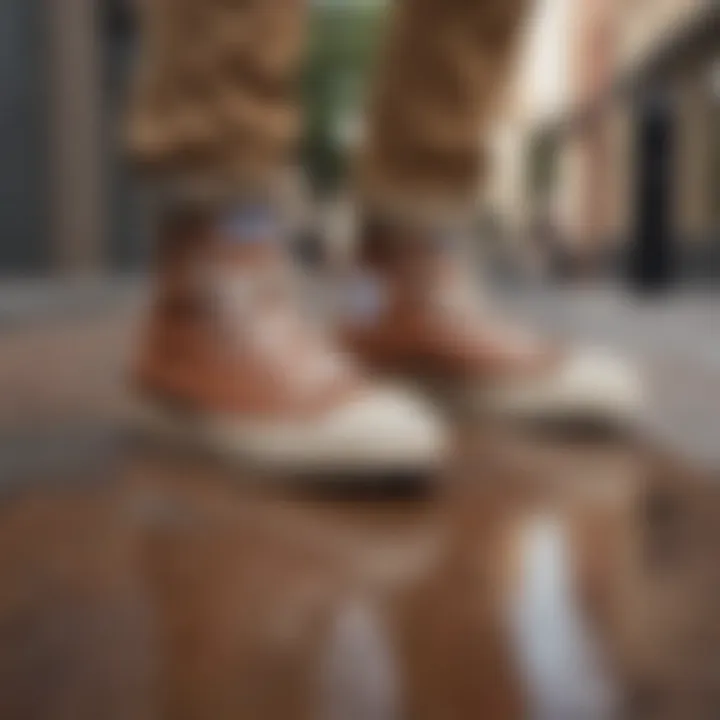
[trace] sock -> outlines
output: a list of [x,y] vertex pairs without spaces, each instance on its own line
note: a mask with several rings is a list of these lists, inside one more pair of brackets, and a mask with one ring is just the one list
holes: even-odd
[[387,290],[383,281],[374,274],[358,270],[350,277],[343,280],[342,296],[344,300],[342,304],[344,317],[353,324],[362,325],[370,325],[375,321],[385,308],[387,301]]
[[217,225],[221,236],[231,243],[247,244],[275,242],[280,234],[280,228],[276,213],[270,205],[265,203],[249,203],[238,205],[220,214],[217,220]]
[[417,249],[422,248],[445,252],[450,251],[460,243],[460,233],[457,227],[450,225],[445,226],[438,224],[411,223],[385,220],[369,219],[364,224],[361,236],[360,251],[360,260],[371,265],[387,266],[413,252],[413,248]]

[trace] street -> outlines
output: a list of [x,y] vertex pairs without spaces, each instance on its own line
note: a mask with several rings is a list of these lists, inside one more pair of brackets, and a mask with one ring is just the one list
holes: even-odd
[[509,311],[525,320],[533,327],[561,337],[612,348],[624,354],[637,364],[647,381],[649,405],[644,420],[645,432],[659,442],[712,469],[720,467],[720,304],[720,294],[708,290],[685,288],[676,293],[652,299],[633,295],[617,286],[601,286],[597,287],[514,291],[503,297]]
[[[124,420],[124,375],[137,326],[138,301],[134,286],[86,289],[82,314],[74,301],[37,303],[24,315],[22,299],[10,304],[0,349],[0,492],[0,584],[0,716],[13,718],[33,701],[41,717],[104,717],[157,717],[158,692],[170,717],[478,718],[611,718],[626,704],[632,718],[712,718],[720,679],[712,669],[717,650],[715,547],[720,495],[695,464],[664,448],[653,432],[633,438],[543,437],[498,426],[458,427],[455,456],[447,472],[429,487],[344,487],[341,482],[302,486],[262,477],[134,437]],[[572,302],[513,296],[517,312],[571,337],[581,331],[599,341],[616,341],[637,356],[680,360],[697,358],[686,344],[694,332],[708,341],[700,353],[711,373],[719,369],[704,322],[688,322],[698,309],[691,303],[663,315],[637,308],[645,334],[611,321],[617,301],[586,298]],[[677,333],[672,355],[663,352],[664,322]],[[715,306],[707,306],[704,321],[714,318]]]

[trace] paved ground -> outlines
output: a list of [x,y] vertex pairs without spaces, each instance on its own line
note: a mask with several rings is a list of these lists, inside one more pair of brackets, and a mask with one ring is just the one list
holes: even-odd
[[714,468],[720,467],[720,293],[687,290],[670,296],[651,299],[634,297],[613,287],[582,289],[547,289],[516,291],[504,295],[504,304],[535,327],[566,337],[617,348],[635,360],[645,373],[650,393],[650,402],[645,421],[648,432],[679,451]]
[[[510,313],[528,321],[534,327],[560,336],[616,348],[635,360],[644,370],[652,398],[643,423],[647,432],[672,448],[712,468],[720,468],[720,293],[686,291],[656,300],[642,300],[624,293],[616,288],[536,288],[501,290],[500,300]],[[133,305],[143,286],[138,281],[78,281],[74,283],[6,283],[0,286],[0,332],[40,325],[51,325],[67,317],[92,319],[119,307]]]
[[[286,486],[173,449],[144,446],[128,436],[119,418],[126,395],[123,380],[136,329],[138,285],[93,283],[66,288],[16,286],[0,296],[0,499],[0,717],[92,720],[102,717],[292,720],[308,717],[463,720],[481,717],[602,720],[618,717],[616,702],[632,703],[627,718],[712,720],[716,719],[720,630],[717,626],[720,495],[689,466],[630,437],[606,441],[539,438],[497,427],[459,428],[453,462],[427,493],[344,493],[333,487]],[[512,295],[515,311],[556,332],[616,343],[647,359],[659,379],[670,356],[679,363],[682,393],[698,362],[715,374],[699,316],[716,318],[712,301],[683,299],[663,310],[629,307],[605,293]],[[671,355],[662,332],[675,338]]]

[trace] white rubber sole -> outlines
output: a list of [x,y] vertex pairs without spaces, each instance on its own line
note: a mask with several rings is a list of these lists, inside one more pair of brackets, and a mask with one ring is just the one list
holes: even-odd
[[439,407],[454,416],[466,419],[496,419],[535,425],[568,426],[572,425],[623,429],[635,425],[642,415],[644,404],[642,384],[638,375],[630,366],[602,354],[588,352],[576,354],[557,374],[540,382],[496,387],[474,385],[465,380],[452,380],[433,378],[415,378],[410,385],[417,392],[421,392]]
[[252,469],[274,473],[333,475],[410,475],[437,472],[446,458],[448,443],[446,430],[426,408],[396,392],[375,393],[315,420],[303,422],[267,422],[224,416],[183,415],[155,401],[136,399],[131,410],[131,425],[145,435],[206,452]]

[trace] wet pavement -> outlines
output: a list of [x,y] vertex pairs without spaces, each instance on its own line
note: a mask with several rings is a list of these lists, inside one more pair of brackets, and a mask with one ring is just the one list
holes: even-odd
[[135,327],[134,313],[119,307],[73,322],[39,324],[4,335],[0,349],[0,718],[19,718],[326,718],[346,720],[504,718],[575,720],[622,717],[709,720],[716,717],[720,692],[720,630],[715,611],[720,597],[720,493],[702,472],[637,438],[541,437],[493,426],[458,428],[454,462],[432,487],[345,491],[342,487],[301,488],[133,437],[124,420],[124,372]]
[[562,288],[511,288],[504,293],[504,303],[512,315],[521,317],[537,329],[566,339],[610,347],[630,358],[642,370],[649,389],[650,402],[644,419],[644,427],[649,436],[711,469],[720,468],[720,302],[720,291],[689,287],[664,295],[644,297],[611,285]]

